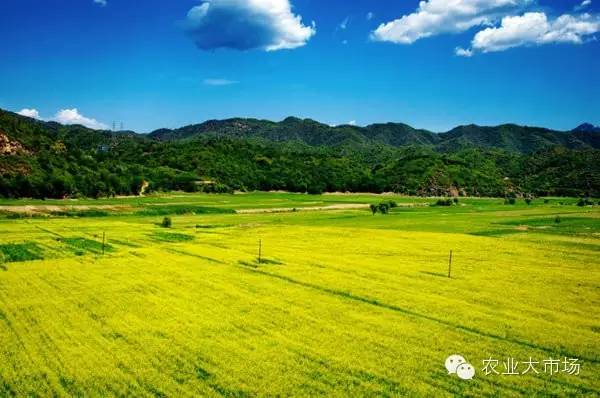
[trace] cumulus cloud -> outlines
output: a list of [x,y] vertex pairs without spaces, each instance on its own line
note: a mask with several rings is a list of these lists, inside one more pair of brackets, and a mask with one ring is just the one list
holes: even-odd
[[79,124],[92,129],[108,129],[108,126],[94,119],[86,117],[79,113],[78,108],[68,109],[64,109],[57,112],[53,118],[46,118],[42,117],[37,109],[32,108],[32,109],[25,108],[17,112],[17,114],[28,117],[44,121],[45,120],[53,121],[67,125]]
[[472,42],[472,51],[485,52],[501,51],[516,47],[560,43],[581,44],[590,36],[600,31],[600,17],[584,14],[575,16],[566,14],[550,21],[545,13],[537,12],[531,12],[518,16],[508,16],[503,18],[500,26],[487,28],[477,33]]
[[305,45],[312,36],[316,34],[316,28],[314,23],[310,26],[303,25],[301,16],[294,14],[289,0],[203,0],[200,5],[194,7],[188,12],[187,17],[183,24],[184,28],[199,49],[206,50],[225,48],[240,50],[259,49],[267,51],[272,51],[297,48]]
[[41,120],[40,114],[39,114],[38,110],[34,109],[29,109],[25,108],[17,112],[17,114],[31,118]]
[[372,12],[368,12],[366,16],[366,19],[369,21],[373,19],[374,17],[374,13]]
[[203,80],[203,84],[210,86],[226,86],[233,85],[239,83],[238,81],[226,79],[218,78],[208,78],[210,79],[205,79]]
[[356,126],[357,124],[356,120],[352,120],[348,122],[348,125],[352,126]]
[[107,5],[107,0],[93,0],[94,3],[99,5],[103,7]]
[[64,109],[59,111],[52,120],[59,123],[67,125],[79,124],[92,129],[96,129],[100,130],[104,129],[108,129],[108,126],[94,119],[86,117],[79,113],[77,108],[71,109]]
[[475,26],[488,25],[496,21],[507,12],[530,4],[533,0],[425,0],[420,2],[418,9],[412,13],[390,22],[381,24],[371,35],[372,40],[390,42],[400,44],[411,44],[420,39],[446,33],[456,33],[463,32]]

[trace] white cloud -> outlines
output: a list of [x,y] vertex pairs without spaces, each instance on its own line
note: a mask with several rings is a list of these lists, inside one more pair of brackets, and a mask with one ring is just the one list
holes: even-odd
[[67,125],[79,124],[92,129],[96,129],[100,130],[104,129],[108,129],[108,126],[94,119],[88,118],[80,114],[77,108],[71,109],[65,109],[58,111],[53,120],[59,123]]
[[518,16],[510,16],[503,18],[500,26],[488,28],[477,33],[472,42],[472,51],[487,52],[503,51],[509,48],[557,43],[582,44],[587,37],[600,31],[600,19],[596,16],[585,14],[576,16],[565,14],[553,20],[549,20],[545,13],[531,12]]
[[203,84],[211,86],[224,86],[233,85],[239,83],[238,81],[219,78],[208,78],[210,79],[205,79],[203,80]]
[[374,13],[372,12],[368,12],[366,16],[366,19],[369,21],[373,19],[374,17]]
[[25,108],[18,112],[17,113],[17,114],[31,118],[41,120],[40,114],[39,114],[38,110],[34,109],[29,109]]
[[289,0],[203,0],[200,5],[193,7],[188,13],[183,25],[186,31],[198,48],[205,50],[211,50],[219,48],[227,48],[239,50],[260,49],[268,51],[297,48],[306,45],[309,39],[316,34],[315,22],[310,26],[303,25],[301,16],[293,14]]
[[592,2],[592,0],[584,0],[581,4],[574,8],[578,11],[583,10],[583,9],[588,7],[591,6]]
[[356,120],[352,120],[348,122],[348,125],[352,126],[356,126],[357,124]]
[[107,5],[107,0],[93,0],[94,3],[99,5],[103,7]]
[[387,23],[381,24],[371,35],[372,39],[378,41],[385,41],[400,44],[411,44],[420,39],[446,33],[456,33],[463,32],[475,26],[488,25],[496,21],[507,12],[529,4],[533,0],[425,0],[420,2],[417,10],[413,13]]
[[470,49],[465,49],[460,47],[456,47],[455,50],[455,54],[456,56],[465,57],[472,57],[473,55],[473,51]]

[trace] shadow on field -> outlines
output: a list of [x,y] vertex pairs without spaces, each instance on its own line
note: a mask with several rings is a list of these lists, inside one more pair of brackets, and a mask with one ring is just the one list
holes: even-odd
[[391,304],[382,302],[376,299],[357,295],[351,292],[337,290],[297,280],[286,276],[274,274],[254,267],[250,267],[239,264],[235,264],[240,268],[252,272],[278,279],[293,284],[350,300],[383,308],[409,316],[430,321],[442,325],[464,332],[496,340],[505,341],[525,347],[547,352],[551,354],[559,354],[566,357],[576,358],[594,363],[600,363],[599,358],[578,356],[561,348],[558,349],[544,346],[520,339],[516,338],[506,337],[480,330],[475,328],[454,323],[428,315],[419,313],[414,311]]
[[442,277],[446,279],[448,279],[448,275],[443,273],[432,272],[428,271],[419,271],[420,273],[432,276],[438,277]]

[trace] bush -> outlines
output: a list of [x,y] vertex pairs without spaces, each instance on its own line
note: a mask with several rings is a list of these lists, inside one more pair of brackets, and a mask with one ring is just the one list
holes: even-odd
[[162,221],[161,226],[164,228],[171,228],[172,224],[172,221],[170,217],[164,217]]
[[436,203],[434,204],[437,206],[452,206],[453,202],[453,200],[451,199],[438,199]]
[[562,221],[561,220],[560,216],[557,215],[554,220],[555,223],[558,224]]
[[378,209],[381,214],[388,214],[390,208],[388,203],[383,202],[379,204]]
[[378,204],[371,204],[369,207],[373,215],[375,215],[378,211],[382,214],[388,214],[390,210],[390,209],[398,207],[397,203],[395,201],[389,200],[391,201],[383,201]]
[[453,198],[453,202],[456,204],[460,203],[459,202],[459,199],[457,198]]
[[550,203],[550,200],[548,199],[544,199],[544,204],[546,204]]
[[378,210],[378,206],[374,204],[370,204],[370,210],[371,210],[373,215],[375,215],[376,214]]
[[581,207],[594,205],[594,202],[591,200],[587,198],[580,198],[578,202],[577,201],[577,206]]
[[512,197],[508,198],[506,198],[504,203],[508,205],[515,205],[516,203],[516,199]]
[[532,203],[532,199],[530,198],[526,198],[525,201],[527,205],[530,205]]

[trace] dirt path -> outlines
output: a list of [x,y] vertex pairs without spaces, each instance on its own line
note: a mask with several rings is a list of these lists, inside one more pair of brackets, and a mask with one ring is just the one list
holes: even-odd
[[237,210],[236,213],[241,214],[251,214],[272,213],[276,213],[308,211],[340,210],[355,209],[368,209],[370,205],[366,204],[338,204],[336,205],[321,206],[307,207],[285,208],[274,208],[252,209],[245,209]]

